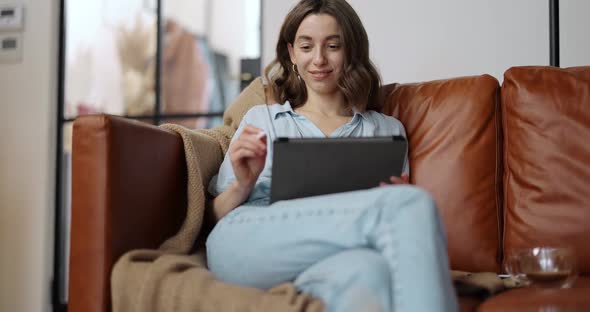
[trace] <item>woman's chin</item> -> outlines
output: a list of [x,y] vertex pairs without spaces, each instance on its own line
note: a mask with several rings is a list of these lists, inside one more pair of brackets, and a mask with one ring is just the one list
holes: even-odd
[[332,94],[339,91],[337,84],[330,79],[324,79],[320,80],[310,79],[310,81],[306,82],[307,88],[308,86],[308,91],[311,91],[318,94]]
[[[311,92],[321,96],[332,96],[337,94],[341,91],[337,88],[331,88],[333,87],[329,88],[311,88]],[[309,90],[308,88],[308,92],[309,94]]]

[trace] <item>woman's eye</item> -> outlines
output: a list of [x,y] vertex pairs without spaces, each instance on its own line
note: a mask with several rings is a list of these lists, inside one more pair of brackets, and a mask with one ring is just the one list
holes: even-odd
[[312,49],[311,48],[311,46],[302,46],[299,48],[305,51]]
[[340,48],[340,45],[336,44],[331,44],[327,46],[331,49],[335,49],[333,50],[338,49]]

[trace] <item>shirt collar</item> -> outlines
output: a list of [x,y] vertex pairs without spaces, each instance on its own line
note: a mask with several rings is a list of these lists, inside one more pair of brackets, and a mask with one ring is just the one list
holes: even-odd
[[365,119],[366,119],[365,114],[362,112],[358,111],[356,107],[354,106],[352,107],[353,115],[353,119],[355,118],[359,118],[356,116],[359,116]]
[[280,105],[276,105],[276,107],[273,111],[272,116],[273,114],[273,120],[274,120],[281,114],[288,113],[297,115],[292,108],[292,107],[289,101],[286,101],[284,104]]
[[[273,120],[277,118],[280,114],[288,113],[296,116],[300,116],[293,109],[289,101],[286,101],[284,104],[280,105],[275,105],[277,106],[275,110],[273,110]],[[353,120],[359,116],[365,119],[366,119],[366,117],[363,112],[358,111],[356,107],[352,106],[353,116]]]

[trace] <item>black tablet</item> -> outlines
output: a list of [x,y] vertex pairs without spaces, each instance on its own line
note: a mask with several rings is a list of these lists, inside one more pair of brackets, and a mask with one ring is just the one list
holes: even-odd
[[388,137],[330,138],[278,138],[273,143],[273,156],[271,190],[271,203],[283,200],[358,190],[376,187],[382,182],[389,181],[389,176],[400,176],[405,164],[409,145],[403,136],[390,136]]

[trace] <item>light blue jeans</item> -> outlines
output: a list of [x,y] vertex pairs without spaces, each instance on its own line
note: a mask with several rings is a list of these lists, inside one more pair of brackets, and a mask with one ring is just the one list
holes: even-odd
[[328,195],[278,202],[268,206],[241,206],[231,212],[216,224],[207,241],[208,266],[218,279],[226,282],[267,289],[284,282],[293,281],[298,289],[324,301],[327,311],[345,312],[350,311],[458,311],[457,301],[450,277],[444,229],[434,202],[427,193],[413,186],[395,185],[360,191]]

